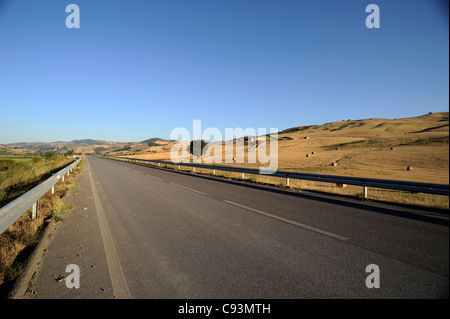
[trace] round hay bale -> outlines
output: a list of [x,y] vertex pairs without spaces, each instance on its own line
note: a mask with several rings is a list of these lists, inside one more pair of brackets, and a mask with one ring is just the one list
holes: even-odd
[[333,166],[337,166],[337,164],[338,163],[334,162],[330,165]]
[[306,154],[306,157],[310,157],[310,155],[308,154]]
[[394,150],[394,147],[390,147],[390,150]]
[[408,166],[407,169],[407,171],[411,171],[414,169],[410,166]]
[[303,138],[305,139],[309,139],[309,137],[307,136],[305,137]]
[[315,153],[313,150],[312,154],[314,155]]

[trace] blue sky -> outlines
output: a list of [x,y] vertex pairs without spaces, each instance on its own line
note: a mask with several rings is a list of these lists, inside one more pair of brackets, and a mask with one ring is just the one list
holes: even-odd
[[[407,117],[449,110],[449,51],[448,2],[427,0],[388,0],[303,1],[297,0],[107,0],[0,0],[0,143],[70,140],[87,138],[117,141],[139,141],[153,137],[169,138],[171,131],[178,127],[192,128],[192,120],[201,120],[203,129],[215,127],[224,132],[225,128],[276,128],[282,130],[290,127],[350,119]],[[380,7],[380,29],[367,29],[365,7],[372,2]],[[76,3],[80,9],[80,29],[66,29],[66,5]]]

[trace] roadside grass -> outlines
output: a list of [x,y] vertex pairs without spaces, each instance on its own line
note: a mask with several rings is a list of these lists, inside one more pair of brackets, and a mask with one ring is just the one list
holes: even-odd
[[41,182],[73,161],[62,156],[57,155],[47,160],[40,156],[32,157],[12,157],[4,156],[0,157],[0,207],[5,205],[37,185]]
[[[27,257],[38,242],[45,227],[52,219],[57,222],[63,220],[65,214],[69,212],[72,207],[64,201],[64,197],[70,189],[76,188],[75,179],[79,174],[83,167],[83,160],[79,165],[74,169],[70,175],[65,177],[65,182],[60,181],[55,186],[55,195],[48,191],[39,201],[39,210],[37,219],[31,219],[31,208],[24,214],[2,234],[0,236],[0,296],[6,295],[14,280],[23,272]],[[33,187],[25,184],[27,180],[34,186],[50,175],[52,171],[61,169],[71,161],[60,160],[58,163],[47,163],[41,162],[42,167],[34,167],[29,163],[30,159],[21,159],[25,164],[25,166],[18,165],[13,168],[16,173],[22,172],[22,177],[15,177],[14,180],[22,184],[14,192],[15,195],[24,193]],[[30,172],[20,171],[19,167],[24,168],[28,168]],[[8,184],[2,180],[3,185],[13,185],[10,180]],[[39,174],[40,178],[32,176],[33,172]],[[11,196],[3,195],[3,198],[11,198]]]

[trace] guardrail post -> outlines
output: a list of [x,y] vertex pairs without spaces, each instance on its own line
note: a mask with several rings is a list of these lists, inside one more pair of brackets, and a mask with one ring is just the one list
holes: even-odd
[[363,186],[364,198],[367,198],[367,186]]
[[215,175],[215,171],[217,170],[213,169],[213,175]]
[[244,172],[241,172],[241,179],[244,179],[245,177]]
[[52,195],[55,194],[55,185],[53,185],[51,189],[51,193]]
[[289,186],[289,178],[287,174],[286,175],[286,186]]
[[31,217],[32,219],[36,219],[38,215],[39,203],[39,201],[37,201],[33,204],[32,208],[32,212]]
[[195,167],[193,167],[192,170],[192,172],[196,173],[195,172]]

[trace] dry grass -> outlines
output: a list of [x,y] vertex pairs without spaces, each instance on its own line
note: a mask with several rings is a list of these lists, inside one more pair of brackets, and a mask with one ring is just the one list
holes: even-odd
[[69,189],[75,187],[74,182],[74,178],[78,175],[82,168],[82,161],[65,180],[65,182],[58,182],[55,186],[55,193],[53,196],[50,191],[39,200],[39,210],[37,219],[31,219],[30,209],[24,214],[2,234],[0,236],[0,287],[7,285],[13,281],[23,270],[24,261],[21,255],[36,244],[46,223],[52,218],[59,222],[70,209],[70,207],[63,199]]

